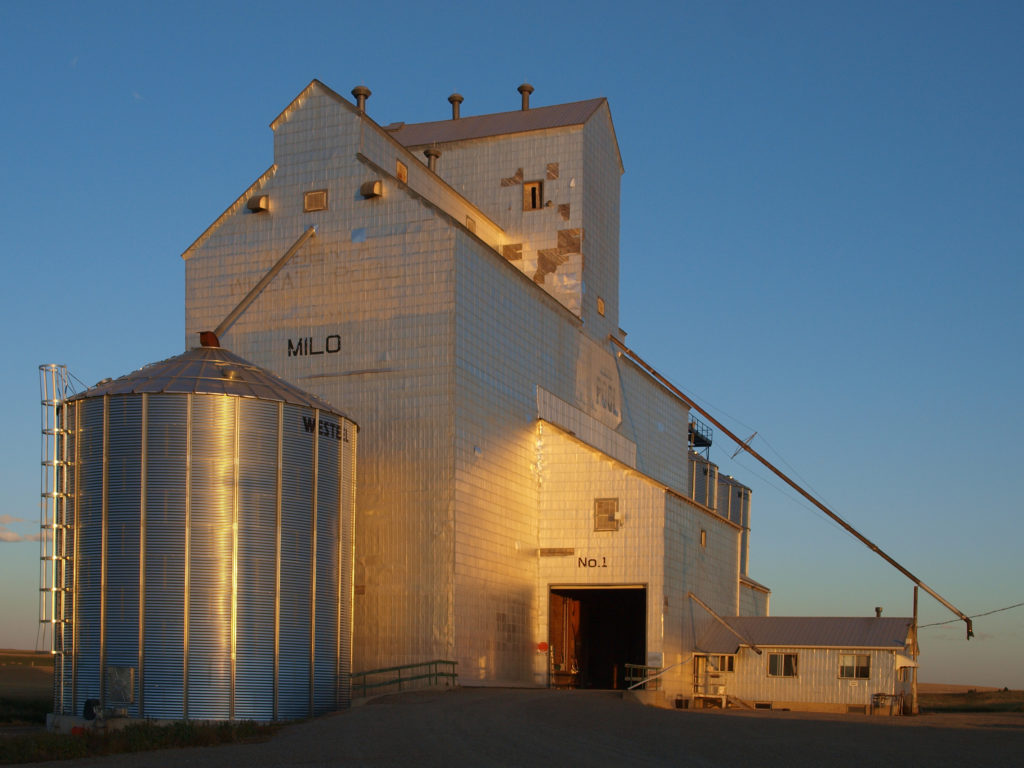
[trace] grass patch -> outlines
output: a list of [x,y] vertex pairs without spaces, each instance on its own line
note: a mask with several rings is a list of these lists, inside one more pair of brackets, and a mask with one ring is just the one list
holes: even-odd
[[278,726],[244,722],[212,724],[200,724],[189,722],[178,722],[162,726],[145,723],[133,724],[119,730],[104,733],[88,730],[79,735],[56,734],[47,732],[0,738],[0,764],[22,763],[79,758],[162,749],[207,746],[235,743],[248,743],[268,740]]
[[28,699],[0,698],[0,723],[16,725],[25,724],[45,724],[47,714],[53,710],[53,703],[50,698],[36,699]]
[[1003,691],[969,691],[961,693],[929,694],[919,694],[919,707],[922,712],[1024,712],[1024,691]]

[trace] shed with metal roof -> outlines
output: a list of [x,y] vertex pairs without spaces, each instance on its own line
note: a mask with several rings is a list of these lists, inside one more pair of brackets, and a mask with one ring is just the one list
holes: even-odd
[[715,618],[697,639],[694,657],[694,700],[696,704],[752,708],[897,714],[911,705],[911,669],[915,667],[916,643],[913,618],[902,617],[789,617],[743,616]]

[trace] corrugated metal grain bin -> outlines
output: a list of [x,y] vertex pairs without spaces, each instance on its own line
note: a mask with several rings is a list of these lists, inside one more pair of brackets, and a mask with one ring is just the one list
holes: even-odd
[[63,438],[65,506],[61,529],[70,562],[64,569],[62,616],[55,633],[55,713],[74,715],[113,710],[130,717],[209,720],[296,718],[335,709],[350,702],[352,558],[357,426],[330,405],[219,347],[200,347],[71,397],[60,408],[60,434]]

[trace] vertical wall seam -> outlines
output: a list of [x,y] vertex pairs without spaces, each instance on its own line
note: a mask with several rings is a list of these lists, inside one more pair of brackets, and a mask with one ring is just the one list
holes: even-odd
[[281,589],[282,511],[283,457],[284,403],[278,402],[277,452],[276,473],[276,516],[275,583],[273,684],[273,720],[277,720],[279,716],[279,691],[280,645]]
[[108,527],[109,471],[109,411],[110,395],[103,395],[102,457],[101,498],[100,604],[99,670],[99,684],[101,709],[107,706],[106,694],[106,616],[107,609]]
[[183,719],[188,720],[188,689],[189,655],[190,571],[191,517],[192,452],[192,438],[193,394],[186,394],[186,461],[185,500],[184,560],[183,597],[183,661],[182,666],[183,672],[182,691],[183,695],[182,708]]
[[229,720],[235,720],[236,692],[237,633],[238,595],[238,555],[239,533],[239,472],[240,398],[232,398],[234,409],[233,478],[232,516],[231,592],[230,643],[230,681]]
[[141,404],[141,447],[140,475],[139,584],[138,667],[138,716],[145,717],[144,682],[145,652],[146,557],[147,503],[148,485],[147,481],[148,463],[148,418],[149,394],[143,392]]
[[309,659],[309,715],[313,716],[315,708],[316,613],[317,561],[318,502],[320,410],[314,408],[313,458],[313,469],[311,508],[311,561],[309,626],[310,634]]
[[[348,443],[341,439],[338,444],[337,467],[337,507],[335,511],[336,529],[334,548],[336,583],[336,603],[335,640],[334,705],[336,709],[340,705],[341,683],[341,631],[342,589],[344,584],[342,548],[343,505],[344,460]],[[339,419],[342,437],[346,436],[348,429],[347,422],[343,419]]]

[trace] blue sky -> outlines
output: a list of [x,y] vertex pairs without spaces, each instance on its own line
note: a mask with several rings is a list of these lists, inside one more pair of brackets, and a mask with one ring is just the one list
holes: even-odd
[[[36,639],[37,544],[30,541],[38,515],[38,364],[62,361],[87,385],[184,350],[183,250],[273,161],[269,122],[314,76],[344,95],[357,84],[370,86],[369,114],[380,123],[445,119],[453,90],[464,94],[463,116],[517,109],[516,85],[530,81],[535,105],[608,97],[624,162],[621,220],[621,320],[632,347],[737,433],[759,432],[753,447],[805,482],[838,512],[958,607],[972,615],[1024,601],[1019,492],[1024,278],[1024,7],[1017,3],[674,3],[517,3],[506,11],[493,4],[285,4],[253,1],[231,3],[0,3],[0,135],[7,150],[0,183],[0,246],[4,267],[0,312],[7,339],[0,367],[0,481],[4,490],[0,510],[0,647],[31,647]],[[912,584],[791,492],[720,437],[711,458],[754,488],[751,575],[772,588],[773,615],[825,615],[910,615]],[[922,680],[1024,688],[1024,607],[980,618],[969,644],[960,623],[922,629]],[[922,624],[954,617],[922,594]]]

